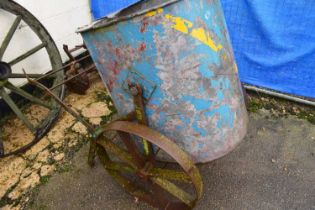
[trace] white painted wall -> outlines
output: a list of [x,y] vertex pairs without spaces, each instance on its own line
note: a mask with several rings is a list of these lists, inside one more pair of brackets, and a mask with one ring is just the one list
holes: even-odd
[[[92,19],[90,9],[89,0],[16,0],[16,2],[20,4],[31,12],[46,28],[52,36],[58,47],[63,60],[66,61],[67,57],[63,51],[62,45],[66,44],[73,48],[76,45],[82,44],[82,39],[80,34],[76,34],[75,32],[78,27],[91,23]],[[15,34],[13,39],[8,48],[3,60],[7,62],[37,45],[39,41],[36,36],[25,23],[22,22]],[[21,72],[22,67],[29,73],[42,73],[51,69],[45,49],[40,51],[25,61],[18,64],[13,67],[13,72]],[[7,31],[14,20],[15,17],[6,13],[2,10],[0,10],[0,43],[1,43]],[[18,84],[25,83],[24,79],[14,83]]]

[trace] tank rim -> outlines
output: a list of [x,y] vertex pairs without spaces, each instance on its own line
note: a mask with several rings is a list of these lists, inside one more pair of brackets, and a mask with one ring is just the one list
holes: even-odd
[[121,10],[104,17],[98,20],[97,20],[90,24],[79,28],[77,29],[76,33],[82,33],[94,30],[112,25],[117,23],[123,21],[145,14],[149,12],[160,8],[164,8],[168,6],[177,2],[181,1],[183,0],[170,0],[166,2],[153,6],[152,7],[135,12],[125,15],[126,11],[130,10],[130,9],[140,5],[147,0],[142,0],[140,1],[135,3]]

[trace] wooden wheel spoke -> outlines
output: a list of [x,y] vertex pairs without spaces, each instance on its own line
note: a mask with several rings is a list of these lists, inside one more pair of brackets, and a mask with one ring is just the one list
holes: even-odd
[[152,177],[159,177],[168,180],[172,180],[182,182],[190,183],[192,182],[191,179],[185,172],[168,169],[156,168],[152,168],[152,169],[148,171],[148,175]]
[[6,92],[2,87],[0,90],[0,95],[3,99],[9,106],[12,110],[18,117],[28,128],[28,129],[34,133],[35,132],[35,128],[34,127],[31,123],[21,111],[18,107]]
[[22,19],[22,17],[21,16],[17,16],[14,22],[9,31],[4,39],[4,40],[0,48],[0,60],[2,60],[4,54],[14,34],[16,30]]
[[10,74],[9,78],[13,79],[17,79],[21,78],[22,79],[26,79],[27,77],[32,78],[40,78],[46,75],[40,74],[27,74],[27,76],[24,74],[13,73],[11,74]]
[[40,50],[46,46],[46,43],[42,43],[38,45],[32,49],[28,51],[22,55],[16,58],[9,62],[10,65],[12,66],[27,58]]
[[41,100],[28,93],[20,88],[19,88],[8,82],[5,86],[7,88],[11,90],[16,93],[32,102],[42,106],[49,109],[53,109],[53,107]]
[[151,180],[156,184],[172,195],[180,200],[187,205],[192,207],[193,205],[194,207],[195,198],[194,200],[193,196],[186,192],[182,189],[177,186],[173,183],[165,179],[161,178],[152,178]]
[[2,140],[1,135],[0,138],[0,156],[4,155],[5,154],[3,141]]

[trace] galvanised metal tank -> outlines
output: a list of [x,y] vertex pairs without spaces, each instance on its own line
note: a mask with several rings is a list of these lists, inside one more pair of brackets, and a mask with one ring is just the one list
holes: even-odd
[[229,153],[238,145],[245,135],[247,130],[248,119],[238,74],[223,14],[219,0],[171,0],[167,1],[157,0],[146,0],[137,3],[110,17],[104,18],[86,27],[79,30],[82,35],[102,78],[110,93],[119,113],[123,115],[133,111],[132,95],[127,91],[127,81],[138,83],[144,88],[144,96],[147,100],[146,110],[149,120],[150,127],[164,134],[181,146],[199,163],[208,162],[221,157]]

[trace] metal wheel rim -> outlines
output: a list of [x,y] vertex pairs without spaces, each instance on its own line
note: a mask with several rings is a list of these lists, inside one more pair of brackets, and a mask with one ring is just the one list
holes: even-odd
[[[184,195],[174,203],[169,202],[165,197],[158,199],[155,197],[153,192],[152,195],[148,195],[134,186],[120,174],[116,171],[108,168],[109,163],[108,159],[109,157],[106,148],[110,148],[112,144],[100,136],[96,142],[99,148],[98,151],[98,155],[105,168],[118,184],[119,184],[133,195],[155,207],[162,209],[192,209],[198,200],[202,197],[203,187],[202,179],[199,171],[188,154],[182,150],[173,142],[164,136],[146,126],[135,123],[123,121],[118,121],[109,124],[102,128],[102,132],[115,131],[127,133],[144,138],[149,142],[160,148],[171,156],[179,164],[191,181],[191,184],[194,188],[195,192],[195,196],[188,201],[186,195]],[[150,179],[154,185],[158,184],[159,186],[153,190],[163,190],[166,192],[165,188],[161,188],[159,182],[167,180],[168,179],[164,177]],[[172,194],[175,198],[174,194]]]
[[[42,43],[46,43],[44,47],[47,53],[53,70],[60,69],[62,68],[62,61],[57,47],[52,38],[42,24],[38,21],[36,17],[34,16],[22,6],[10,0],[0,0],[0,9],[4,10],[21,18],[32,30],[35,33]],[[25,152],[38,142],[49,130],[57,119],[60,110],[60,106],[53,100],[49,103],[55,108],[50,110],[48,115],[41,125],[37,128],[34,134],[34,139],[28,144],[14,151],[0,155],[0,158],[8,156]],[[64,86],[60,87],[55,89],[54,92],[59,98],[64,99]],[[61,70],[56,76],[53,82],[53,85],[60,83],[64,78],[63,73]]]

